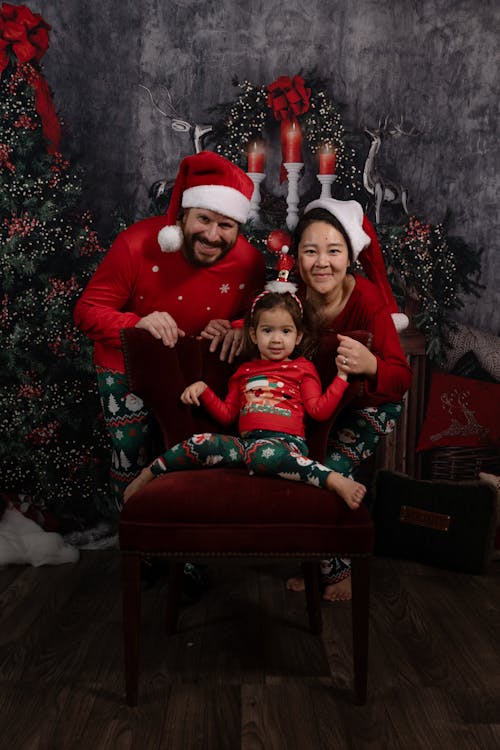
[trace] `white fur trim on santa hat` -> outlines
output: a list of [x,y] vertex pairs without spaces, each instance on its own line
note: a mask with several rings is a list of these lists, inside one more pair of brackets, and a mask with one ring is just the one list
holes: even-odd
[[291,282],[285,281],[281,281],[278,279],[269,281],[265,285],[265,289],[272,292],[277,292],[281,294],[288,292],[295,294],[297,293],[297,285]]
[[219,185],[199,185],[184,190],[182,197],[182,207],[187,208],[200,208],[210,210],[232,219],[240,223],[244,223],[247,219],[250,207],[250,201],[238,190],[229,186]]
[[177,252],[182,246],[184,239],[182,231],[180,227],[176,225],[165,225],[158,233],[157,239],[162,252]]
[[362,250],[370,244],[370,237],[366,234],[362,228],[363,218],[363,210],[361,205],[356,201],[343,201],[331,198],[315,199],[304,208],[304,218],[308,212],[316,208],[323,208],[337,218],[344,228],[350,240],[353,252],[354,260],[356,260]]
[[393,320],[395,326],[398,333],[404,331],[409,325],[409,318],[403,313],[392,313],[391,316]]

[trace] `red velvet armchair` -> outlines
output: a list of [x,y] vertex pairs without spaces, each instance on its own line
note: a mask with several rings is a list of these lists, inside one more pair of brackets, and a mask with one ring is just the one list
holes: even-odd
[[[169,581],[167,597],[167,634],[176,632],[181,577],[183,562],[211,558],[294,558],[302,563],[306,584],[306,598],[311,632],[321,634],[321,601],[319,587],[319,563],[322,558],[337,556],[352,558],[352,607],[354,690],[356,703],[366,702],[369,607],[369,562],[373,547],[373,524],[366,506],[352,512],[340,498],[319,488],[274,477],[251,476],[243,469],[210,468],[171,473],[156,479],[134,495],[123,508],[119,526],[119,537],[123,568],[123,604],[126,696],[129,705],[136,705],[138,694],[140,599],[140,564],[142,558],[160,557],[169,560]],[[170,446],[196,433],[223,431],[203,409],[182,405],[179,396],[185,386],[196,380],[206,380],[221,397],[226,393],[227,380],[236,367],[220,361],[217,354],[209,354],[206,340],[183,339],[171,350],[145,331],[132,328],[121,331],[130,390],[144,399],[153,411],[159,424],[164,445]],[[335,415],[329,422],[308,424],[308,444],[312,457],[323,460],[326,448],[326,439]],[[335,341],[325,340],[315,361],[324,384],[330,381],[335,371],[334,358]],[[359,383],[354,382],[344,395],[336,415],[359,390]]]

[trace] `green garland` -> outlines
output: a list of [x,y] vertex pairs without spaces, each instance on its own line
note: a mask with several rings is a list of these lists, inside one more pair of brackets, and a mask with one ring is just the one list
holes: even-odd
[[448,346],[448,335],[454,324],[451,313],[465,306],[460,296],[470,294],[477,296],[484,287],[479,281],[481,266],[481,250],[475,252],[461,239],[447,236],[447,227],[450,217],[449,212],[441,223],[434,225],[426,224],[414,216],[409,216],[406,222],[400,226],[378,225],[377,229],[385,258],[388,276],[400,308],[408,311],[416,327],[425,335],[429,358],[439,366],[445,365]]

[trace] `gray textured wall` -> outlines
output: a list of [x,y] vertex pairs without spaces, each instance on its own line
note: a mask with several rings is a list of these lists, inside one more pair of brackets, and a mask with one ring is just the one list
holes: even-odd
[[422,131],[420,137],[393,140],[384,153],[410,191],[411,209],[431,221],[441,220],[447,207],[453,209],[452,231],[470,243],[484,247],[483,280],[487,287],[481,298],[468,300],[462,320],[489,332],[500,333],[500,307],[497,292],[500,282],[497,211],[499,201],[498,72],[499,5],[493,0],[182,0],[33,0],[29,7],[40,12],[52,26],[51,47],[42,62],[58,108],[67,123],[64,152],[79,158],[89,174],[89,206],[100,211],[100,222],[117,206],[138,217],[147,211],[147,190],[155,179],[174,176],[180,158],[191,150],[187,135],[173,132],[151,105],[140,83],[161,94],[161,87],[168,87],[185,118],[205,122],[210,106],[233,98],[232,76],[268,84],[278,75],[318,69],[329,82],[329,94],[348,105],[343,120],[352,129],[374,124],[385,114],[402,115]]

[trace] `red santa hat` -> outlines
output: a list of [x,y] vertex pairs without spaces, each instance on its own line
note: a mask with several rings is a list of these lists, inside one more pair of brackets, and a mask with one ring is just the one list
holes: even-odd
[[177,222],[181,208],[203,208],[223,215],[243,224],[247,219],[254,187],[252,180],[237,166],[216,153],[205,151],[184,158],[181,163],[166,214],[166,225],[158,232],[158,241],[163,252],[174,252],[182,248],[183,238],[182,231]]
[[374,228],[358,202],[354,201],[343,201],[331,198],[320,198],[309,203],[304,210],[304,216],[310,211],[316,208],[322,208],[335,216],[342,225],[350,239],[354,260],[359,260],[369,279],[376,285],[392,316],[397,331],[405,330],[409,324],[407,316],[399,310],[387,277],[382,250]]

